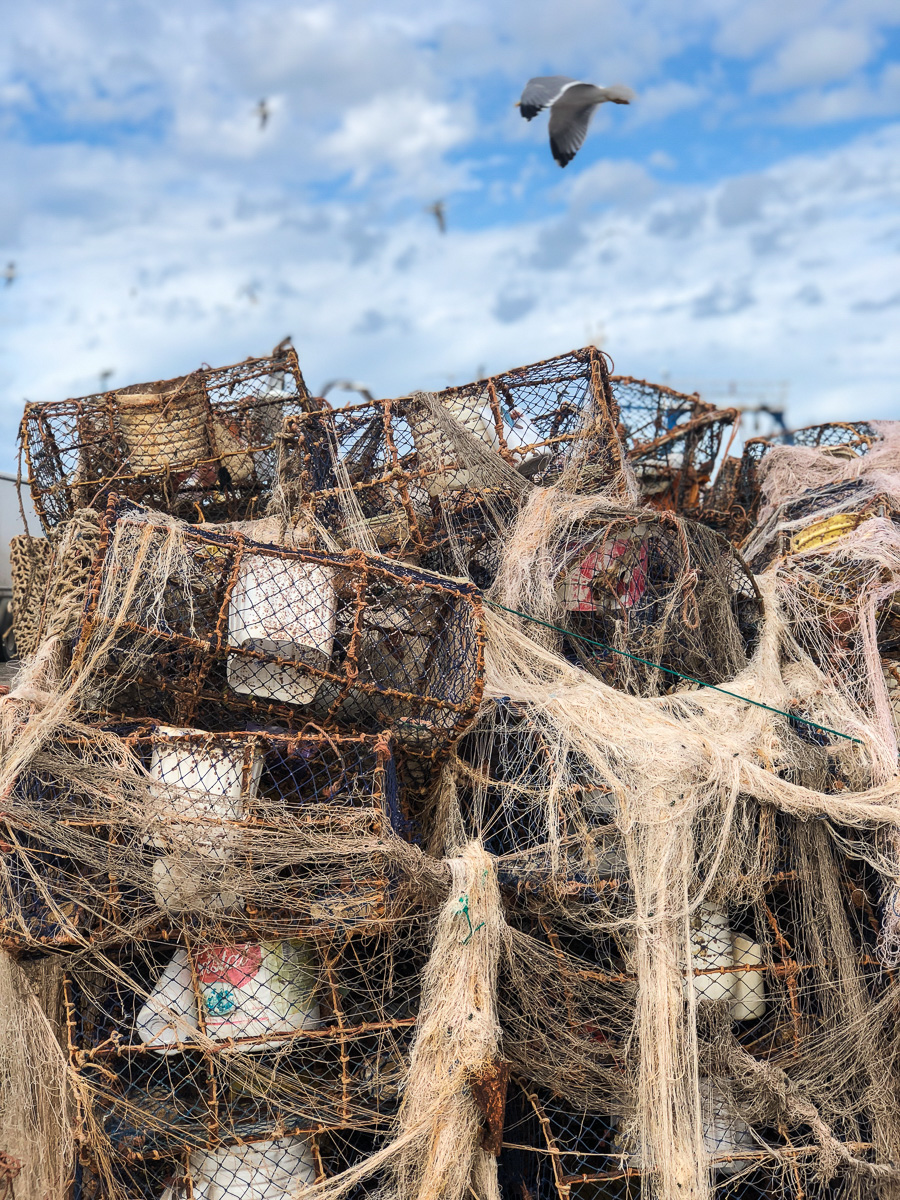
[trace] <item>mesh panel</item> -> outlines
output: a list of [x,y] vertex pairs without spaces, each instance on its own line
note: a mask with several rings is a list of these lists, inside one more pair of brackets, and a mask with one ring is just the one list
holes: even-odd
[[760,490],[759,465],[772,447],[780,445],[793,445],[837,451],[840,457],[857,457],[863,455],[880,438],[869,422],[833,422],[804,428],[769,438],[752,438],[745,443],[737,482],[735,488],[734,503],[740,506],[750,520],[755,520],[760,506]]
[[[566,1108],[563,1101],[523,1088],[516,1116],[510,1123],[499,1168],[503,1200],[595,1200],[598,1196],[627,1200],[640,1196],[646,1183],[640,1170],[633,1165],[633,1156],[623,1152],[618,1118]],[[704,1112],[704,1148],[711,1160],[712,1182],[715,1196],[749,1200],[776,1197],[823,1197],[842,1194],[846,1180],[823,1183],[815,1163],[820,1148],[807,1140],[778,1147],[785,1159],[774,1164],[767,1149],[759,1147],[750,1130],[721,1098],[713,1093]],[[865,1155],[869,1147],[851,1142],[850,1151]]]
[[632,453],[666,436],[676,427],[691,422],[702,415],[713,412],[716,406],[701,401],[698,394],[683,394],[663,385],[627,376],[612,375],[609,380],[619,410],[620,432],[627,451]]
[[110,491],[173,513],[185,519],[211,521],[248,518],[257,515],[275,480],[276,438],[285,417],[307,410],[312,403],[292,349],[277,357],[252,359],[228,368],[204,368],[182,378],[61,402],[27,404],[20,429],[21,454],[35,508],[46,532],[69,518],[77,507],[102,507]]
[[[880,878],[863,861],[838,855],[826,834],[764,809],[757,812],[760,857],[754,874],[731,878],[729,892],[699,903],[690,920],[691,973],[696,997],[703,1141],[717,1191],[748,1197],[822,1191],[820,1134],[803,1116],[784,1107],[792,1086],[813,1087],[820,1114],[848,1156],[875,1162],[885,1145],[865,1096],[872,1082],[870,1057],[854,1031],[854,1014],[869,1006],[872,1036],[880,1047],[893,1036],[885,1010],[892,987],[877,958]],[[630,1126],[631,1053],[622,1039],[614,1001],[593,1016],[590,1028],[595,1062],[592,1103],[578,1102],[574,1074],[563,1090],[548,1088],[538,1061],[517,1063],[518,1077],[509,1097],[500,1170],[504,1196],[596,1194],[587,1184],[624,1195],[638,1193],[642,1173],[648,1169]],[[567,923],[564,908],[529,925],[588,974],[601,974],[622,992],[621,1004],[628,1005],[629,938],[618,944],[606,934],[588,936]],[[827,908],[829,927],[810,925],[806,913]],[[834,1055],[840,1055],[840,1088],[833,1091]],[[628,904],[627,871],[620,880],[620,905]],[[584,1032],[573,1009],[572,1040]],[[840,1195],[849,1180],[841,1171],[834,1184]],[[550,1001],[563,1009],[567,1001],[550,993]],[[881,1085],[886,1087],[891,1068],[885,1064]]]
[[484,435],[506,459],[538,483],[550,482],[558,473],[564,460],[589,423],[596,440],[593,458],[595,478],[611,480],[620,464],[615,435],[617,397],[611,391],[604,358],[593,346],[545,361],[518,368],[490,379],[437,393],[442,403],[467,426],[484,423]]
[[738,415],[734,410],[725,410],[699,416],[685,425],[676,426],[648,445],[635,448],[628,456],[634,470],[642,497],[645,502],[656,508],[695,513],[704,499],[704,492],[711,478],[721,446],[723,437]]

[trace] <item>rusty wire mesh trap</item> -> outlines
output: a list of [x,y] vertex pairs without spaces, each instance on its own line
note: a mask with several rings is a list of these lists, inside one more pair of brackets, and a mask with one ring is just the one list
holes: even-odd
[[570,485],[586,491],[606,489],[625,495],[625,462],[631,462],[642,497],[658,508],[698,508],[718,457],[723,434],[737,415],[667,388],[628,377],[608,376],[603,354],[592,347],[429,396],[420,393],[394,400],[371,400],[333,410],[306,413],[285,422],[279,476],[287,507],[306,505],[342,545],[364,545],[453,573],[467,574],[484,587],[492,581],[500,542],[512,523],[527,483],[549,486],[566,474]]
[[267,1196],[322,1176],[319,1141],[329,1129],[379,1131],[394,1117],[417,1006],[418,949],[415,935],[332,941],[320,930],[314,940],[217,944],[189,941],[183,945],[142,941],[109,956],[77,958],[64,970],[63,985],[71,1061],[85,1097],[85,1140],[79,1196],[106,1195],[111,1184],[129,1198],[200,1194],[217,1195],[240,1189]]
[[288,348],[268,358],[252,359],[226,368],[204,368],[174,380],[137,385],[76,400],[27,404],[20,429],[20,466],[44,530],[48,532],[80,508],[102,508],[110,491],[171,512],[187,520],[245,519],[258,515],[269,495],[275,477],[276,439],[285,418],[308,409],[311,402],[293,350]]
[[[509,508],[523,482],[550,483],[576,458],[598,486],[612,481],[621,469],[622,452],[616,432],[617,413],[603,356],[592,347],[509,373],[428,396],[421,393],[395,400],[374,400],[337,409],[300,415],[285,423],[280,478],[288,503],[305,502],[343,545],[359,545],[367,537],[379,550],[421,557],[437,550],[456,534],[468,508],[489,522],[493,505]],[[461,445],[441,412],[468,437]],[[468,461],[480,445],[482,461]],[[489,479],[492,458],[495,478]]]
[[141,713],[178,724],[230,731],[240,723],[296,729],[311,719],[371,731],[390,729],[402,745],[432,755],[462,731],[477,709],[481,688],[483,645],[480,598],[473,586],[355,551],[334,554],[254,543],[240,535],[174,524],[112,496],[75,659],[78,664],[96,663],[97,690],[91,702],[109,713]]
[[615,686],[645,694],[673,691],[684,685],[684,677],[713,684],[734,676],[745,665],[755,643],[761,611],[759,590],[752,576],[728,542],[704,526],[665,515],[636,514],[608,509],[603,515],[569,525],[565,542],[557,549],[556,596],[563,613],[559,624],[572,636],[562,638],[563,655]]
[[[389,738],[326,734],[309,728],[300,734],[242,733],[216,734],[147,724],[102,727],[48,746],[19,781],[7,806],[3,834],[6,852],[0,864],[1,944],[14,951],[110,945],[153,934],[169,938],[174,926],[200,934],[212,921],[221,935],[239,939],[251,930],[270,939],[308,936],[311,930],[377,931],[390,920],[392,894],[390,866],[375,848],[384,828],[405,832],[395,765]],[[318,860],[330,844],[339,856],[323,870]],[[108,744],[121,758],[110,760]]]

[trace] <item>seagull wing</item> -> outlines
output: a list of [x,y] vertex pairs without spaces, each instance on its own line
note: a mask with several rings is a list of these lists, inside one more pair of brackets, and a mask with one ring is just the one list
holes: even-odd
[[580,82],[570,77],[560,76],[536,77],[529,80],[524,89],[519,104],[521,115],[529,121],[543,109],[553,104],[562,94],[566,89]]
[[603,101],[602,90],[590,84],[579,83],[569,88],[552,105],[549,124],[551,152],[561,167],[565,167],[583,145],[594,109]]

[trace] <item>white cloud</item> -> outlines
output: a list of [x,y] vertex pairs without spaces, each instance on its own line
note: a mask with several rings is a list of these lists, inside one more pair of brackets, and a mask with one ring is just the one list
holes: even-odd
[[340,128],[324,141],[324,151],[342,168],[351,170],[356,184],[362,183],[388,164],[401,172],[419,172],[466,139],[470,129],[467,111],[436,102],[421,93],[401,91],[377,96],[368,103],[352,108],[345,114]]
[[643,89],[635,101],[632,120],[634,124],[644,124],[662,120],[671,115],[699,105],[706,99],[706,89],[677,80],[672,80]]
[[[131,218],[91,220],[67,212],[31,214],[21,277],[0,295],[0,320],[9,349],[0,367],[0,386],[8,398],[3,427],[10,445],[20,397],[47,399],[90,391],[102,369],[114,367],[116,383],[174,375],[205,361],[226,362],[266,350],[291,332],[312,387],[335,375],[359,377],[378,394],[395,394],[456,379],[542,358],[577,344],[600,322],[619,370],[643,376],[790,378],[793,421],[817,419],[821,394],[876,416],[892,412],[900,353],[894,334],[899,257],[896,214],[900,191],[899,126],[827,155],[794,159],[756,176],[763,199],[751,221],[709,220],[732,185],[665,189],[645,206],[509,222],[501,227],[440,235],[418,210],[399,222],[362,224],[371,241],[361,257],[347,233],[360,227],[360,212],[345,203],[296,202],[288,216],[276,206],[241,209],[212,186],[180,204],[141,209],[141,197],[153,184],[155,164],[136,165],[116,180]],[[80,152],[80,178],[109,179],[112,160],[106,151]],[[783,237],[784,252],[761,259],[751,239],[768,234]]]
[[756,93],[778,92],[800,88],[820,86],[845,79],[866,64],[875,50],[876,40],[870,32],[860,28],[843,28],[819,26],[804,31],[782,44],[771,60],[763,64],[754,74],[751,86]]
[[732,178],[725,183],[721,190],[716,203],[716,213],[720,224],[724,227],[738,226],[759,220],[763,213],[765,202],[770,196],[775,186],[771,175],[757,174]]
[[900,112],[900,63],[888,63],[873,86],[864,80],[858,80],[846,86],[812,91],[799,95],[780,112],[778,119],[786,124],[817,125],[869,117],[889,116]]
[[739,58],[750,58],[798,30],[815,27],[828,7],[827,0],[791,0],[790,4],[781,0],[753,0],[752,4],[743,0],[725,0],[721,7],[719,24],[713,39],[713,44],[719,52]]
[[599,161],[584,169],[576,176],[566,181],[560,190],[566,195],[574,212],[581,213],[599,205],[630,207],[642,204],[657,192],[659,186],[657,182],[640,163],[630,160],[607,160]]
[[[0,417],[9,447],[22,395],[45,399],[91,391],[101,370],[114,366],[116,383],[177,374],[203,361],[224,362],[264,351],[292,332],[311,383],[352,374],[383,395],[526,362],[572,347],[600,325],[621,370],[656,376],[668,368],[680,378],[758,374],[792,378],[797,407],[864,386],[867,403],[886,412],[899,362],[892,332],[899,248],[898,129],[839,147],[783,162],[773,106],[783,121],[820,122],[900,110],[900,67],[877,62],[843,78],[832,73],[877,44],[879,25],[895,16],[896,0],[700,0],[688,9],[662,0],[525,0],[510,9],[493,0],[379,0],[235,0],[178,7],[150,0],[58,0],[11,8],[0,44],[0,96],[9,107],[0,124],[0,263],[15,257],[21,273],[12,288],[0,290]],[[545,126],[525,125],[510,104],[529,75],[546,70],[633,84],[641,99],[631,108],[601,112],[577,161],[561,174],[549,156]],[[751,60],[769,54],[756,78],[802,90],[788,101],[741,93],[746,73],[716,61],[685,79],[682,54],[704,60],[714,36],[719,53]],[[449,232],[442,237],[422,204],[446,196]],[[851,37],[843,42],[800,44],[819,28]],[[274,113],[263,134],[252,110],[265,95]],[[681,111],[690,115],[666,142],[666,120]],[[745,150],[754,162],[737,175]]]
[[677,162],[673,156],[665,151],[660,150],[656,150],[649,155],[647,161],[652,166],[662,170],[672,170],[677,166]]

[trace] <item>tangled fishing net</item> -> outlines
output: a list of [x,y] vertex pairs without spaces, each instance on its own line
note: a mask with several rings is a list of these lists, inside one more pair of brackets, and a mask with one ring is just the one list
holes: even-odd
[[[222,512],[220,524],[187,524],[173,505],[104,489],[101,504],[59,526],[44,576],[74,580],[45,590],[31,654],[0,708],[2,748],[2,1151],[21,1165],[15,1195],[86,1200],[236,1200],[379,1195],[390,1200],[598,1200],[602,1197],[900,1196],[900,1081],[896,1029],[900,951],[900,815],[896,776],[900,648],[900,548],[895,428],[875,425],[836,455],[832,438],[752,450],[757,501],[728,524],[743,466],[719,487],[701,446],[732,419],[668,390],[610,376],[595,350],[446,392],[294,414],[278,435],[265,515]],[[743,555],[732,544],[758,512]]]

